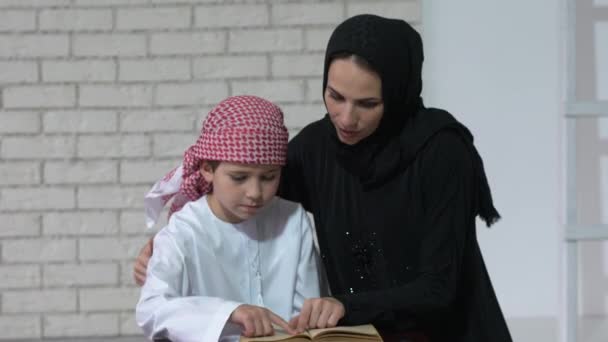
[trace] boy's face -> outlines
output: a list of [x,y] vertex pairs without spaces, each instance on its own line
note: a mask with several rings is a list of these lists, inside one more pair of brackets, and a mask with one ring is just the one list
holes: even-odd
[[201,173],[205,180],[213,184],[213,192],[208,195],[209,206],[217,217],[227,222],[234,223],[239,223],[253,216],[275,196],[279,183],[281,171],[281,165],[271,165],[247,164],[228,162],[220,162],[214,170],[209,163],[203,162]]

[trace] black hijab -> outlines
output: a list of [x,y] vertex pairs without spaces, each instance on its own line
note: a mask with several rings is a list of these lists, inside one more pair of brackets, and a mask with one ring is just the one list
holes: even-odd
[[384,105],[384,112],[378,127],[372,134],[354,145],[348,145],[341,142],[327,114],[323,121],[331,136],[336,153],[336,158],[345,169],[359,177],[364,189],[369,189],[388,180],[408,167],[430,139],[439,132],[447,129],[456,131],[468,144],[475,164],[478,191],[476,211],[489,226],[500,217],[493,205],[490,190],[481,159],[473,144],[473,137],[467,128],[458,122],[451,114],[442,110],[425,108],[421,97],[422,85],[422,77],[423,49],[421,37],[409,24],[402,20],[384,18],[376,15],[364,14],[349,18],[337,27],[330,38],[326,51],[324,67],[323,93],[326,87],[329,67],[335,56],[355,55],[365,60],[373,70],[379,74],[382,84],[382,94]]

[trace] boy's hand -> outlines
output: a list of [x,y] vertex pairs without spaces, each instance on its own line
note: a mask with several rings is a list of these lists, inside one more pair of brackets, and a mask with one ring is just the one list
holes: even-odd
[[290,334],[295,334],[295,332],[286,321],[271,311],[265,308],[246,304],[242,304],[235,309],[232,313],[229,320],[233,323],[240,324],[243,328],[242,335],[248,337],[252,337],[269,336],[274,334],[272,323],[284,329]]
[[335,327],[340,319],[345,316],[345,309],[343,304],[335,298],[329,297],[322,298],[318,298],[306,299],[299,316],[296,316],[290,320],[289,325],[299,333],[303,332],[307,329],[324,328]]
[[133,273],[134,279],[137,285],[141,286],[145,283],[146,277],[146,273],[149,260],[151,258],[153,250],[153,237],[141,248],[140,252],[135,261]]

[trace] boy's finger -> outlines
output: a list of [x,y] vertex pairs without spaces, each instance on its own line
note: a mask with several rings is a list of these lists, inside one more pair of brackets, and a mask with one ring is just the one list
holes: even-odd
[[277,315],[271,312],[270,311],[270,316],[271,322],[285,330],[288,333],[292,335],[296,334],[297,332],[292,328],[290,326],[287,322]]
[[288,323],[291,328],[295,330],[297,328],[297,324],[299,319],[299,315],[295,316],[294,316]]
[[306,300],[300,313],[298,322],[297,326],[297,330],[298,332],[302,332],[306,330],[308,326],[308,322],[311,314],[312,308],[311,302],[308,300]]
[[262,321],[263,329],[263,336],[269,336],[274,334],[274,330],[272,326],[271,319],[272,318],[265,316],[267,317],[263,317]]
[[262,322],[263,321],[259,318],[261,317],[255,317],[254,320],[254,325],[255,329],[254,336],[262,336],[264,330]]
[[247,319],[242,322],[244,329],[242,333],[245,336],[250,337],[254,336],[255,328],[254,328],[252,323],[251,320],[250,320]]

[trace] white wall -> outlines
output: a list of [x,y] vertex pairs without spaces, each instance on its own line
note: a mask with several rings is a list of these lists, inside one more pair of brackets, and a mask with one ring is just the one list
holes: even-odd
[[423,3],[424,42],[426,55],[424,92],[427,106],[446,108],[471,129],[476,139],[476,144],[485,162],[496,205],[504,218],[491,229],[478,228],[481,247],[501,305],[516,341],[532,340],[532,334],[544,341],[556,340],[556,319],[560,310],[561,192],[562,181],[560,84],[562,72],[561,53],[560,1],[495,0],[459,1],[435,0]]

